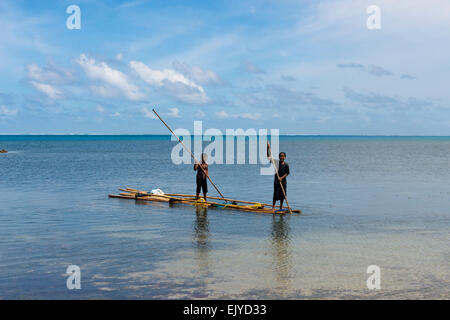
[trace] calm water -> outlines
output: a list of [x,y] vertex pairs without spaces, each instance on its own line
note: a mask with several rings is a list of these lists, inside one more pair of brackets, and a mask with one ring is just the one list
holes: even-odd
[[[303,215],[284,216],[194,208],[187,206],[170,207],[166,204],[141,204],[130,200],[108,199],[108,193],[118,193],[118,187],[135,187],[147,190],[160,188],[166,192],[193,193],[195,186],[195,174],[190,165],[177,166],[171,163],[170,152],[175,143],[166,136],[0,136],[0,147],[11,151],[0,156],[0,299],[23,298],[67,299],[98,298],[107,299],[130,298],[134,299],[227,298],[245,299],[354,298],[449,298],[450,165],[450,138],[354,137],[281,137],[280,149],[286,151],[292,174],[288,178],[288,196],[291,206],[303,210]],[[210,165],[210,174],[225,196],[270,203],[273,177],[259,175],[259,165]],[[72,264],[81,267],[81,290],[67,290],[65,269]],[[366,269],[370,264],[381,267],[381,290],[368,290]],[[216,194],[209,184],[211,196]]]

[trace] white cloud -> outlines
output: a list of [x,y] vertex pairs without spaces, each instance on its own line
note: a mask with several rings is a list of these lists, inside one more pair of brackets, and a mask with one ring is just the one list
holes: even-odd
[[51,85],[43,83],[41,83],[34,81],[29,82],[39,91],[43,93],[49,97],[50,99],[55,100],[62,98],[62,94],[61,90],[58,89]]
[[174,83],[181,83],[187,86],[197,90],[203,93],[204,89],[200,86],[196,84],[188,79],[183,75],[171,69],[158,70],[154,70],[149,67],[141,62],[135,61],[131,61],[130,66],[144,81],[153,86],[161,87],[164,86],[164,82],[166,81]]
[[[375,4],[381,8],[381,31],[384,37],[388,40],[391,35],[397,35],[402,34],[403,42],[405,39],[405,35],[410,35],[415,38],[425,36],[429,38],[449,37],[449,24],[448,13],[450,10],[450,2],[446,0],[435,0],[431,1],[415,0],[378,0]],[[327,0],[329,1],[314,2],[310,7],[311,11],[306,19],[302,19],[297,26],[297,32],[304,35],[314,35],[318,41],[324,41],[326,37],[337,41],[359,41],[364,38],[367,38],[368,30],[365,25],[366,19],[370,16],[366,12],[367,7],[374,4],[372,0],[355,1],[350,6],[348,0]],[[288,31],[293,35],[298,36],[290,30]]]
[[223,84],[222,79],[214,72],[210,70],[205,70],[197,66],[192,66],[185,63],[181,63],[177,61],[173,61],[173,66],[176,70],[195,82],[202,85],[215,84]]
[[156,60],[157,65],[167,65],[176,60],[180,60],[180,56],[185,61],[199,61],[203,63],[207,63],[211,65],[217,63],[217,56],[219,56],[223,59],[230,61],[234,61],[235,57],[239,56],[245,52],[244,46],[240,46],[242,39],[234,31],[229,33],[202,39],[201,43],[195,42],[194,46],[188,49],[183,47],[182,51],[167,55],[160,59]]
[[171,117],[177,118],[181,117],[179,115],[179,109],[175,107],[176,108],[172,108],[168,109],[171,111],[168,113],[166,114]]
[[115,112],[111,114],[110,113],[110,117],[119,117],[122,115],[118,112]]
[[150,111],[145,107],[141,109],[143,110],[142,111],[145,117],[152,119],[156,119],[156,115],[151,111]]
[[4,106],[0,106],[0,116],[13,116],[17,114],[17,110],[13,109],[8,109],[8,108]]
[[417,78],[409,74],[401,74],[400,78],[403,79],[415,79]]
[[82,68],[90,79],[102,81],[104,84],[101,86],[96,86],[92,87],[97,94],[104,96],[115,96],[115,90],[119,89],[121,93],[131,100],[138,100],[143,98],[143,94],[139,91],[139,88],[131,83],[126,75],[120,71],[112,68],[105,62],[97,62],[95,59],[87,57],[85,54],[81,54],[79,58],[76,61]]
[[30,81],[34,81],[42,83],[59,84],[66,83],[74,78],[72,72],[59,68],[52,64],[49,64],[42,68],[35,64],[29,64],[26,66],[27,72],[27,76]]
[[261,118],[261,116],[262,115],[258,114],[242,113],[237,115],[238,118],[254,120],[257,120]]
[[115,60],[121,61],[123,58],[123,54],[122,53],[118,53],[115,58],[117,59]]
[[216,115],[220,118],[229,118],[229,114],[227,112],[223,111],[218,111],[220,112],[216,112]]
[[88,87],[90,88],[90,89],[95,95],[103,97],[110,98],[116,97],[118,96],[118,92],[109,86],[107,85],[92,85]]
[[[175,107],[176,108],[169,108],[169,111],[171,111],[164,114],[169,117],[178,118],[180,117],[179,113],[180,111],[179,109]],[[155,114],[151,111],[150,111],[145,107],[143,109],[142,107],[142,112],[146,118],[155,119],[157,118]]]
[[168,82],[164,87],[165,93],[169,95],[182,102],[190,104],[205,104],[211,101],[211,100],[204,92],[200,92],[185,85],[181,83],[174,83]]
[[49,98],[53,100],[61,99],[63,95],[63,91],[55,86],[67,84],[73,81],[74,77],[73,73],[69,71],[63,69],[56,66],[52,63],[49,63],[42,68],[35,64],[28,64],[26,67],[28,80],[33,87],[42,93],[43,93]]
[[188,103],[206,103],[211,100],[206,96],[204,88],[187,78],[182,74],[172,69],[156,70],[152,69],[142,62],[135,61],[131,61],[130,66],[143,81],[154,87],[163,89],[165,93],[181,101]]
[[195,116],[198,118],[204,118],[206,114],[201,110],[197,110],[197,112]]
[[366,67],[362,64],[356,63],[351,62],[349,63],[343,63],[337,64],[337,67],[341,68],[358,69],[363,69]]
[[138,0],[134,1],[128,1],[121,4],[116,7],[116,9],[120,9],[131,8],[142,4],[146,2],[146,0]]
[[370,65],[368,68],[368,72],[373,75],[378,77],[383,76],[393,75],[394,74],[390,71],[382,67],[374,65]]
[[35,12],[29,13],[25,10],[16,6],[20,3],[13,1],[0,1],[0,26],[1,34],[0,39],[2,50],[0,50],[0,70],[2,70],[2,76],[4,70],[12,69],[16,71],[23,66],[24,57],[21,53],[26,52],[27,57],[33,54],[38,54],[42,56],[53,56],[65,52],[55,45],[54,38],[50,41],[45,35],[46,28],[54,22],[54,18],[49,14],[36,14]]
[[283,74],[280,76],[282,80],[290,82],[295,82],[296,80],[296,78],[289,75],[285,75]]
[[104,107],[100,105],[96,105],[98,106],[96,108],[97,112],[102,113],[106,112],[105,111]]
[[241,69],[249,73],[256,74],[265,74],[266,72],[254,64],[248,61],[241,61],[240,68],[241,66]]
[[261,114],[257,113],[257,114],[244,113],[236,114],[229,115],[226,111],[220,111],[215,114],[220,118],[225,119],[227,118],[242,119],[257,120],[261,118]]

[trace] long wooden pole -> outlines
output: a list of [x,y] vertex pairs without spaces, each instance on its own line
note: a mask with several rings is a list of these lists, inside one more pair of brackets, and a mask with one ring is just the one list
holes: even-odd
[[[208,199],[225,200],[229,201],[230,202],[244,203],[249,204],[259,204],[263,206],[271,206],[270,204],[262,203],[254,201],[247,201],[232,199],[226,198],[222,198],[210,196],[207,196]],[[166,194],[170,196],[174,196],[187,197],[192,195],[178,194]]]
[[271,160],[275,170],[276,175],[280,184],[280,186],[281,188],[288,207],[289,213],[292,214],[292,209],[291,209],[286,195],[285,190],[282,184],[282,182],[279,175],[278,170],[275,164],[272,154],[269,142],[267,140],[267,145],[269,153],[269,156]]
[[[156,109],[152,109],[152,110],[161,121],[167,128],[178,140],[181,144],[190,154],[196,163],[199,163],[192,152],[187,148],[179,138],[171,129],[166,123],[159,115],[155,110]],[[222,198],[224,200],[227,202],[228,202],[220,191],[200,164],[199,165],[199,166],[208,179]]]
[[[208,199],[225,200],[229,201],[230,202],[234,202],[252,204],[260,204],[264,206],[271,206],[271,204],[262,203],[255,201],[246,201],[234,199],[216,197],[212,196],[207,196]],[[127,192],[138,193],[142,193],[148,195],[153,195],[151,194],[146,193],[148,192],[137,190],[138,189],[127,188],[125,189],[119,188],[119,190]],[[168,196],[183,197],[195,197],[195,195],[183,194],[177,194],[165,193],[164,195]]]

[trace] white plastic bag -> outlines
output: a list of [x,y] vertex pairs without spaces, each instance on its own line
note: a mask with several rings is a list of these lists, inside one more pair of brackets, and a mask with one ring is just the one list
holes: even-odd
[[151,194],[158,195],[164,195],[164,192],[160,189],[153,189],[152,191],[151,189]]

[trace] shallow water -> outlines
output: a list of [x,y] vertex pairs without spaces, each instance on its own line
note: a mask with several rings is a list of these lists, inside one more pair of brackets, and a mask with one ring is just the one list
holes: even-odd
[[[450,138],[380,137],[281,137],[280,148],[286,152],[291,174],[288,178],[288,196],[291,206],[303,210],[303,215],[282,216],[198,208],[180,205],[154,204],[107,198],[108,193],[118,193],[118,187],[135,187],[147,190],[160,188],[166,192],[194,193],[195,174],[190,165],[173,165],[170,160],[170,151],[175,144],[166,136],[0,136],[0,148],[10,151],[0,156],[0,298],[82,299],[87,298],[117,299],[122,298],[142,299],[217,298],[257,299],[342,298],[441,298],[449,299],[450,164]],[[209,173],[225,196],[232,198],[270,202],[273,177],[259,175],[259,165],[213,165]],[[67,290],[65,269],[73,263],[81,268],[81,290]],[[368,265],[378,265],[381,269],[381,290],[367,290]],[[209,184],[210,195],[217,195]]]

